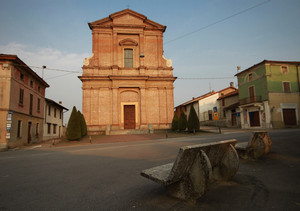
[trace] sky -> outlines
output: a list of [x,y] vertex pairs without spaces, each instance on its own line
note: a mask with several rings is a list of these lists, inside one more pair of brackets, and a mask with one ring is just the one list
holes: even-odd
[[58,102],[62,100],[63,106],[71,110],[64,115],[67,122],[73,106],[82,111],[82,84],[78,77],[82,73],[83,59],[92,55],[92,35],[87,23],[107,17],[111,14],[128,8],[144,15],[149,19],[163,25],[167,26],[164,36],[164,56],[172,61],[173,75],[178,78],[174,83],[174,106],[178,105],[213,90],[217,91],[227,87],[232,81],[237,88],[237,80],[234,76],[237,72],[237,66],[241,67],[241,71],[264,60],[293,61],[300,61],[300,0],[159,0],[61,0],[1,0],[0,15],[0,53],[9,54],[15,54],[38,74],[42,77],[42,65],[47,67],[44,71],[44,79],[50,86],[46,91],[46,97]]

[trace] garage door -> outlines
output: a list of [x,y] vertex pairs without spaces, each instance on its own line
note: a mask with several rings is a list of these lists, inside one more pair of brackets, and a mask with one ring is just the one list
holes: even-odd
[[297,125],[296,114],[296,113],[295,109],[282,109],[283,114],[284,124],[287,126],[293,126]]

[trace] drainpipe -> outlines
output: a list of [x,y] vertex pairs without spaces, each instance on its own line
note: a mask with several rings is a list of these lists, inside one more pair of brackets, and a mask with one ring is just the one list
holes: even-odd
[[299,96],[300,94],[300,87],[299,76],[299,72],[298,65],[299,67],[298,63],[296,66],[297,78],[298,88]]

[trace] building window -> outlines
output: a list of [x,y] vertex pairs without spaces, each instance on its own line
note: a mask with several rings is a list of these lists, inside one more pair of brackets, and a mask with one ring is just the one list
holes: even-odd
[[51,113],[51,106],[49,104],[48,109],[48,114],[50,117]]
[[281,72],[284,74],[288,73],[288,67],[286,66],[281,66]]
[[20,73],[20,80],[24,81],[24,74],[22,73]]
[[133,49],[124,49],[124,67],[127,68],[132,68],[133,66]]
[[223,110],[223,115],[225,119],[226,117],[226,112],[227,111]]
[[53,124],[53,134],[56,134],[56,130],[57,126],[56,124]]
[[49,123],[47,123],[47,133],[50,134],[51,132],[51,124]]
[[33,96],[34,95],[30,94],[30,103],[29,110],[29,114],[32,115],[33,105]]
[[212,120],[212,110],[208,110],[209,120]]
[[290,82],[283,82],[283,91],[286,93],[290,93],[291,91],[290,86]]
[[39,123],[36,123],[36,137],[40,136],[39,135]]
[[252,81],[253,79],[253,74],[251,72],[248,76],[248,81]]
[[255,101],[255,93],[254,86],[250,86],[249,89],[249,95],[250,103],[254,103]]
[[33,81],[31,79],[30,84],[30,85],[33,89]]
[[41,92],[41,88],[42,87],[38,86],[38,92]]
[[19,105],[23,105],[24,93],[24,89],[20,89],[19,96]]
[[18,125],[17,132],[17,136],[19,139],[22,135],[22,121],[20,120],[18,120]]
[[56,117],[56,108],[54,108],[54,117]]
[[37,103],[37,112],[40,112],[40,98],[38,98]]
[[222,99],[222,106],[225,106],[225,101],[226,100]]

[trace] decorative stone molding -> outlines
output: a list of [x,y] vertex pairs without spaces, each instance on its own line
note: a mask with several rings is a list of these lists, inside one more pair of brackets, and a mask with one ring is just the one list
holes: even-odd
[[90,60],[94,57],[94,53],[92,53],[92,55],[90,57],[86,58],[84,58],[84,66],[88,66],[90,64]]
[[138,46],[138,43],[134,40],[128,38],[128,39],[121,40],[119,43],[120,46]]

